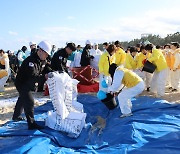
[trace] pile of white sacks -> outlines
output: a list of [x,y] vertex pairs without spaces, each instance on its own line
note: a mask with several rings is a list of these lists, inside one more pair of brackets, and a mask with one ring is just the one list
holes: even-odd
[[50,98],[52,102],[54,108],[55,109],[48,112],[48,116],[45,121],[46,126],[59,131],[65,132],[67,133],[69,137],[76,138],[79,136],[85,124],[86,113],[83,112],[83,106],[81,103],[77,102],[77,85],[79,81],[75,80],[77,79],[72,79],[66,72],[60,73],[56,72],[52,72],[48,74],[49,77],[47,81],[48,88],[49,90]]

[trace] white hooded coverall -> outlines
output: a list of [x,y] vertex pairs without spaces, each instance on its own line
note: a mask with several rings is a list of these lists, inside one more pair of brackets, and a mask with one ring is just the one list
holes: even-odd
[[[128,88],[127,87],[122,90],[118,95],[118,99],[121,112],[126,115],[126,114],[130,114],[131,112],[132,105],[131,98],[132,98],[138,95],[144,90],[145,86],[144,82],[138,75],[131,71],[131,73],[139,78],[140,78],[141,81],[139,83],[132,87]],[[108,86],[108,91],[111,92],[117,92],[121,89],[122,81],[124,77],[124,71],[120,70],[117,69],[119,68],[117,68],[114,74],[112,85],[109,88]]]

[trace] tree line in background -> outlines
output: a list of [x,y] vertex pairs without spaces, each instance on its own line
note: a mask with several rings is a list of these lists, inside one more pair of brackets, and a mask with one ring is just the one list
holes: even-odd
[[[150,34],[145,37],[141,37],[140,39],[134,39],[128,42],[128,41],[121,42],[123,48],[126,49],[127,49],[128,46],[136,46],[136,44],[141,43],[143,44],[145,41],[148,41],[155,45],[165,46],[163,45],[173,42],[180,42],[180,32],[177,32],[173,34],[168,34],[167,36],[163,38],[158,35],[154,35]],[[99,49],[102,50],[102,44],[99,44]],[[115,42],[111,42],[109,43],[113,43]]]

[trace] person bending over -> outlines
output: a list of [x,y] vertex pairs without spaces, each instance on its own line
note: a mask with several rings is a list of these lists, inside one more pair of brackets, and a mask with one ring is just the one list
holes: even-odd
[[120,116],[121,118],[133,115],[131,110],[132,106],[131,98],[132,98],[140,94],[145,89],[145,85],[143,80],[135,73],[132,71],[125,68],[119,67],[118,68],[117,64],[111,64],[110,69],[109,67],[109,72],[113,80],[112,84],[109,88],[108,86],[108,92],[110,92],[112,94],[118,93],[122,86],[123,83],[124,87],[121,92],[118,95],[118,99],[120,108],[122,115]]

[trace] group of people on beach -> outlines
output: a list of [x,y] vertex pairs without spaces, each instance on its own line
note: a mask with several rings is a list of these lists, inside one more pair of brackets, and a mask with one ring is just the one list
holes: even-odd
[[[28,47],[24,46],[15,55],[13,51],[8,50],[7,52],[1,49],[0,52],[0,91],[4,91],[4,87],[8,79],[13,76],[10,74],[15,74],[14,81],[16,87],[19,93],[19,97],[17,101],[12,119],[16,121],[25,119],[21,115],[24,108],[24,110],[28,124],[28,129],[41,129],[42,127],[37,124],[34,119],[34,101],[31,91],[42,91],[45,83],[48,77],[48,73],[54,71],[65,72],[71,76],[70,69],[68,68],[90,66],[96,69],[99,73],[99,89],[113,95],[118,94],[118,98],[120,109],[122,114],[121,117],[132,116],[131,108],[132,108],[131,98],[140,94],[144,90],[150,91],[154,93],[156,97],[163,97],[165,94],[165,87],[168,86],[171,91],[174,92],[178,91],[180,87],[180,50],[178,42],[172,42],[163,46],[148,44],[139,44],[129,47],[125,50],[119,41],[112,43],[103,42],[103,50],[99,50],[97,42],[92,45],[89,40],[87,40],[83,49],[80,45],[77,46],[73,43],[67,43],[65,47],[57,50],[55,45],[51,45],[48,41],[41,41],[38,45],[32,41],[29,44],[31,51],[28,58],[26,52]],[[143,67],[147,61],[155,65],[157,69],[152,73],[143,71]],[[101,83],[105,81],[108,87],[104,88]],[[117,92],[121,89],[123,90],[119,93]]]

